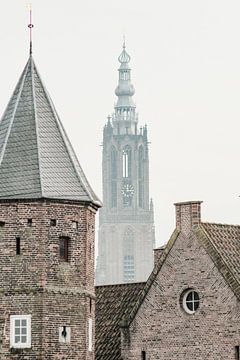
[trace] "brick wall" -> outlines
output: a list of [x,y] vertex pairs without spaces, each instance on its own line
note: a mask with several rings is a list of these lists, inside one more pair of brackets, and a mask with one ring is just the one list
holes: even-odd
[[[184,231],[180,233],[147,295],[129,329],[129,333],[122,334],[122,351],[123,359],[132,360],[141,359],[141,351],[146,351],[147,360],[186,360],[190,359],[201,360],[205,359],[212,360],[236,360],[235,346],[240,344],[240,306],[239,302],[214,264],[189,227],[184,226]],[[200,297],[200,305],[198,310],[192,315],[185,312],[182,305],[182,295],[189,287],[197,291]],[[180,209],[181,214],[187,213],[188,218],[182,218],[185,224],[191,224],[189,203],[184,209]]]
[[[0,228],[0,259],[1,263],[0,282],[0,331],[1,336],[0,349],[1,359],[80,359],[92,360],[95,352],[88,352],[88,321],[90,317],[94,319],[95,306],[94,293],[94,254],[95,210],[89,206],[85,205],[44,201],[38,202],[12,202],[0,204],[0,221],[6,222],[4,226]],[[32,349],[18,350],[10,350],[9,335],[10,315],[18,315],[17,314],[32,315]],[[61,261],[59,255],[59,239],[62,235],[70,238],[68,263]],[[71,339],[70,344],[59,344],[59,326],[69,326],[71,330]],[[21,238],[21,254],[16,256],[16,236]],[[51,226],[51,220],[56,220],[56,226]],[[28,219],[32,219],[32,225],[28,224]]]

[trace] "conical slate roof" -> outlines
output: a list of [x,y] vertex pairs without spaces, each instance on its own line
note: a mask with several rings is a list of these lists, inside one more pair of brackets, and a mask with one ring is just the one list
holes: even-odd
[[31,199],[44,198],[93,202],[99,207],[101,204],[91,188],[86,178],[74,152],[52,102],[42,82],[31,55],[20,78],[0,123],[0,199]]

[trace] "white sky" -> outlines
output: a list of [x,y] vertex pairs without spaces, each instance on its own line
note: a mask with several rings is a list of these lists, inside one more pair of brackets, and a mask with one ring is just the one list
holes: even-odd
[[[112,112],[115,99],[114,92],[117,82],[118,56],[121,52],[123,33],[126,34],[127,51],[131,56],[132,80],[136,90],[135,99],[141,125],[148,124],[150,147],[150,193],[154,200],[157,244],[165,243],[175,226],[174,202],[189,200],[204,200],[202,216],[204,221],[230,223],[239,223],[240,197],[239,143],[240,128],[239,124],[240,114],[240,0],[148,0],[106,0],[96,1],[68,0],[33,0],[33,55],[42,78],[51,96],[84,170],[94,190],[101,196],[101,154],[102,130],[108,114]],[[0,4],[0,111],[2,114],[28,57],[28,14],[25,0],[2,0]]]

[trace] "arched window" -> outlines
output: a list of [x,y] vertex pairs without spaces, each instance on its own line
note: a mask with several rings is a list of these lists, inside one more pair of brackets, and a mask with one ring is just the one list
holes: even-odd
[[144,149],[142,145],[139,147],[138,156],[138,199],[139,207],[143,208],[144,206]]
[[111,152],[111,207],[116,207],[117,205],[117,152],[115,148],[116,147],[112,147]]
[[124,147],[123,151],[122,155],[123,154],[122,162],[123,168],[123,178],[130,178],[131,176],[131,149],[128,145]]
[[133,282],[135,279],[135,274],[134,253],[134,231],[129,227],[125,230],[124,234],[123,243],[123,281],[126,282]]
[[111,152],[111,175],[112,179],[116,179],[117,177],[117,152],[115,148],[116,147],[112,147]]
[[142,144],[139,148],[138,155],[138,175],[139,179],[142,179],[143,178],[143,174],[144,152],[144,150]]

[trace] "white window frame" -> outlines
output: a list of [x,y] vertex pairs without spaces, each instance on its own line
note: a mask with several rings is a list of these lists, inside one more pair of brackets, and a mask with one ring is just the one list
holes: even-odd
[[189,314],[193,314],[198,310],[200,303],[200,298],[197,302],[196,300],[190,301],[194,303],[196,303],[194,302],[198,303],[198,305],[197,309],[192,310],[191,311],[187,305],[187,298],[190,293],[194,293],[198,294],[198,298],[199,296],[199,295],[194,289],[190,289],[186,291],[183,296],[182,304],[185,311]]
[[[10,318],[10,347],[13,348],[31,348],[31,315],[11,315]],[[26,320],[27,326],[26,324],[27,334],[26,332],[27,341],[23,343],[24,342],[15,342],[15,336],[19,334],[17,334],[15,333],[16,329],[15,321],[17,320],[21,320],[19,321]],[[21,325],[20,328],[21,330]]]

